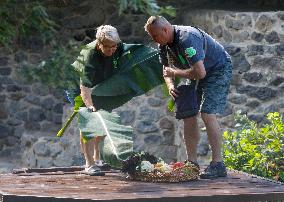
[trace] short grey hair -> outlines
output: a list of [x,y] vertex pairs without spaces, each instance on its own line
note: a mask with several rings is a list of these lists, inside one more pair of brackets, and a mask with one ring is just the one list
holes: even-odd
[[101,25],[101,26],[97,28],[96,39],[101,42],[106,39],[112,41],[116,43],[119,43],[121,41],[117,30],[116,28],[110,25]]
[[160,27],[165,27],[169,25],[171,25],[168,21],[167,19],[162,16],[151,16],[147,21],[144,27],[145,31],[149,32],[147,31],[149,31],[149,27],[151,26]]

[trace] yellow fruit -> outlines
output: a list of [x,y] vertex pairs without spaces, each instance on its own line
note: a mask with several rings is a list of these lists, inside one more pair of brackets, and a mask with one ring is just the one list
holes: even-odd
[[158,168],[163,166],[163,164],[162,163],[158,163],[153,166],[156,168]]

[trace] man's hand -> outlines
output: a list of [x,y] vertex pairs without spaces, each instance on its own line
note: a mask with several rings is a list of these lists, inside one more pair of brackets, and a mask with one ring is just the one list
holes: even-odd
[[176,75],[176,70],[173,68],[168,67],[164,67],[163,70],[163,76],[166,77],[175,77],[176,76],[175,73]]
[[95,112],[96,110],[96,108],[94,106],[91,106],[87,107],[88,111],[91,112]]
[[172,85],[168,87],[169,91],[169,93],[173,99],[174,100],[178,97],[179,91],[173,86],[175,85]]

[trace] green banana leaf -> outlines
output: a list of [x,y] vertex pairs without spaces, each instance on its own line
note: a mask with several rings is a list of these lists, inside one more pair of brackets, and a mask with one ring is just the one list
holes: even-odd
[[85,47],[81,50],[80,54],[74,63],[72,63],[72,65],[74,68],[79,74],[79,75],[83,72],[84,66],[89,59],[89,58],[96,46],[97,41],[96,40],[92,42],[84,46]]
[[[86,108],[78,110],[78,106],[83,106],[83,104],[80,96],[76,96],[74,112],[56,136],[62,136],[65,130],[75,116],[77,112],[79,112],[79,127],[83,134],[83,138],[87,140],[98,135],[106,137],[101,146],[101,157],[107,162],[116,167],[120,167],[120,163],[121,159],[126,159],[131,152],[133,144],[132,141],[133,131],[130,127],[119,124],[119,117],[110,113],[109,112],[125,103],[134,97],[143,94],[164,82],[162,75],[162,66],[159,62],[158,54],[158,50],[142,45],[128,44],[124,44],[124,54],[118,59],[118,67],[119,71],[109,79],[95,86],[92,90],[92,98],[95,106],[98,112],[88,112]],[[93,48],[89,48],[81,52],[81,62],[77,60],[73,65],[76,70],[80,73],[83,63],[87,58]]]
[[80,107],[85,105],[84,104],[84,103],[81,96],[76,96],[74,100],[74,110],[70,117],[67,120],[63,127],[58,131],[57,136],[57,137],[61,137],[63,135],[65,131],[72,121],[77,114]]
[[101,157],[104,161],[108,163],[113,167],[120,168],[121,166],[121,161],[126,159],[133,151],[133,143],[132,138],[133,134],[133,130],[131,126],[125,126],[120,124],[120,117],[116,113],[112,113],[102,110],[94,112],[90,112],[86,107],[81,107],[78,112],[78,118],[79,128],[83,134],[83,138],[86,140],[99,136],[105,136],[104,140],[100,145]]
[[[163,83],[164,81],[162,75],[162,66],[159,62],[158,54],[158,50],[139,44],[123,44],[123,54],[118,61],[118,68],[120,71],[107,80],[95,86],[92,90],[92,98],[97,109],[103,109],[110,111],[122,105],[134,97],[142,94]],[[96,41],[95,41],[87,45],[80,53],[80,56],[72,65],[79,75],[82,73],[84,65],[95,47]],[[58,137],[61,137],[76,115],[76,107],[73,113],[57,134]],[[79,92],[79,90],[71,89],[74,92]],[[76,98],[80,98],[79,93]],[[79,106],[83,106],[81,102]]]
[[158,52],[157,50],[140,44],[135,45],[129,44],[125,46],[124,53],[119,60],[118,63],[119,72],[107,80],[95,86],[92,90],[92,98],[94,102],[97,109],[102,109],[110,111],[120,106],[136,96],[142,95],[143,94],[157,86],[165,82],[162,75],[162,65],[159,63]]

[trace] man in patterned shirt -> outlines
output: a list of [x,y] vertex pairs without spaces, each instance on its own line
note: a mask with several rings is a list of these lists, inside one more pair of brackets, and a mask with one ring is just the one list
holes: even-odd
[[[154,41],[159,44],[160,54],[160,61],[163,65],[163,75],[171,96],[179,106],[176,112],[176,118],[184,120],[184,138],[187,150],[188,161],[198,166],[197,159],[197,147],[200,137],[197,120],[197,116],[199,112],[205,125],[212,151],[212,160],[209,166],[200,175],[201,178],[210,178],[225,177],[227,174],[226,168],[222,160],[221,150],[222,144],[222,139],[220,127],[217,121],[216,114],[220,114],[224,111],[232,74],[232,69],[230,57],[221,44],[216,41],[209,35],[200,29],[190,26],[181,26],[171,25],[163,16],[151,16],[145,24],[145,29]],[[175,77],[187,79],[186,85],[175,87],[173,80]],[[193,101],[194,95],[197,95],[195,101]]]

